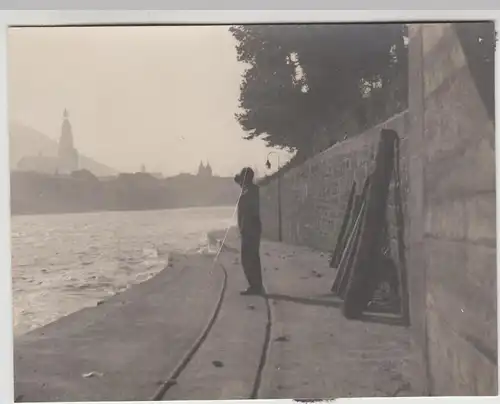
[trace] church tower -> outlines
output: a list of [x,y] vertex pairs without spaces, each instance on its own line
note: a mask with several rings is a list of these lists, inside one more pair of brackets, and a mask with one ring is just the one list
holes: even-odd
[[209,162],[208,161],[206,167],[201,160],[199,166],[197,176],[200,177],[205,178],[212,177],[212,169]]
[[69,174],[74,171],[78,170],[78,154],[74,146],[73,136],[72,131],[71,123],[69,121],[69,115],[67,110],[65,108],[63,115],[63,122],[62,126],[61,135],[58,146],[58,172],[61,174]]
[[197,176],[201,177],[204,176],[205,168],[202,162],[201,160],[198,168]]
[[208,177],[212,177],[212,169],[209,162],[207,160],[207,164],[205,168],[205,175]]

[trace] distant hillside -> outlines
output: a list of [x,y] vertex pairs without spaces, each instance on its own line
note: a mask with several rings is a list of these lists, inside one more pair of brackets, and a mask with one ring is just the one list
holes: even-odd
[[[18,123],[11,122],[9,126],[10,144],[10,170],[15,169],[19,160],[23,157],[28,156],[35,156],[40,153],[45,156],[57,156],[58,143],[46,135],[31,128]],[[97,176],[105,176],[116,175],[117,171],[83,155],[79,155],[79,162],[80,168],[89,170]]]

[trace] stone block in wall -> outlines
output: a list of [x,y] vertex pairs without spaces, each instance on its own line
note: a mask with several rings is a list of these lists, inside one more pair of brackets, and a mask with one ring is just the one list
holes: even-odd
[[480,101],[479,94],[474,86],[471,75],[467,68],[463,68],[448,81],[446,86],[442,86],[426,99],[425,124],[425,155],[428,162],[438,161],[449,156],[463,154],[471,147],[475,147],[484,138],[486,142],[481,149],[490,164],[494,162],[493,142],[494,134],[493,124],[488,118],[486,110]]
[[425,235],[434,238],[440,238],[452,240],[464,240],[467,232],[466,224],[459,218],[463,218],[465,214],[465,200],[446,200],[426,207],[425,216]]
[[423,71],[424,96],[426,97],[446,82],[457,71],[466,66],[467,61],[455,31],[451,25],[443,28],[441,34],[432,37],[428,36],[427,27],[423,29],[423,49],[424,55],[422,67]]
[[488,245],[492,247],[496,247],[496,194],[493,192],[485,194],[478,194],[465,200],[465,212],[464,221],[466,224],[466,236],[468,240],[474,243],[479,243]]
[[[419,24],[422,33],[423,45],[423,52],[426,53],[430,50],[433,49],[446,34],[448,32],[452,29],[452,23],[428,23],[426,24]],[[415,23],[414,28],[415,29],[417,28]]]
[[[465,264],[466,274],[465,276],[474,288],[480,288],[485,296],[487,296],[490,302],[489,307],[495,309],[495,314],[491,313],[488,321],[496,321],[497,291],[497,273],[496,252],[496,248],[472,243],[467,243],[466,250],[466,260]],[[496,332],[496,326],[492,326],[492,331]]]
[[443,154],[440,159],[427,163],[426,168],[426,178],[427,200],[431,202],[435,200],[458,197],[480,193],[491,192],[495,192],[495,167],[494,152],[490,147],[488,140],[483,138],[476,141],[468,146],[465,150],[457,150],[457,153],[453,153]]
[[480,165],[481,155],[476,155],[475,159],[478,164],[473,164],[469,158],[459,159],[455,158],[428,165],[426,176],[427,193],[426,198],[427,209],[426,214],[426,233],[438,236],[469,239],[478,242],[484,241],[491,245],[495,245],[496,235],[496,205],[494,188],[493,184],[494,176],[489,164],[485,164],[482,179],[477,178],[481,175],[473,176],[474,168]]
[[466,396],[473,395],[496,396],[498,391],[498,382],[497,365],[489,360],[468,341],[461,337],[451,329],[442,314],[434,311],[429,311],[427,317],[428,327],[428,355],[429,365],[433,370],[431,382],[431,394],[442,396]]
[[476,282],[476,275],[474,267],[470,267],[469,257],[482,260],[483,269],[488,267],[492,274],[496,273],[494,256],[494,250],[490,251],[481,258],[478,253],[485,250],[478,250],[479,247],[464,242],[454,241],[428,240],[426,244],[426,259],[428,264],[427,287],[427,311],[438,313],[445,318],[450,328],[464,339],[474,338],[478,343],[478,349],[482,349],[491,360],[496,361],[497,339],[496,316],[496,285],[486,285]]

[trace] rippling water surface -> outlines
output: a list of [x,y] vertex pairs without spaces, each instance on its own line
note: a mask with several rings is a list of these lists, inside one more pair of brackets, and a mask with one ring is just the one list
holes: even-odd
[[233,224],[233,207],[219,207],[137,212],[105,212],[76,214],[13,216],[12,221],[12,259],[14,326],[14,334],[18,335],[51,322],[63,316],[88,306],[94,306],[103,299],[124,290],[133,284],[147,280],[166,266],[169,252],[185,252],[198,249],[206,243],[206,233],[212,230],[224,228]]

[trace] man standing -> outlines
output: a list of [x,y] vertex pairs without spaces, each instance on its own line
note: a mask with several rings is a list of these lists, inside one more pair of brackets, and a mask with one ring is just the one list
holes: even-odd
[[249,284],[249,288],[240,294],[247,295],[255,295],[262,294],[264,291],[262,280],[262,274],[259,249],[260,249],[261,227],[259,193],[259,187],[253,182],[254,178],[254,171],[250,168],[246,166],[240,173],[236,175],[234,179],[242,188],[242,192],[238,204],[238,225],[241,237],[241,261],[245,275]]

